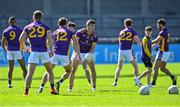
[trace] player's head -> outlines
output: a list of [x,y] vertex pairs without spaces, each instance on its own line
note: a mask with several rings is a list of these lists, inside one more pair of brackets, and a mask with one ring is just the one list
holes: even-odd
[[152,33],[152,27],[151,26],[147,26],[146,28],[145,26],[145,35],[149,37],[151,37]]
[[132,25],[132,19],[128,18],[124,20],[124,26],[127,27],[131,27]]
[[34,21],[38,21],[42,19],[43,15],[43,12],[39,10],[35,10],[37,11],[34,11],[33,15],[33,19]]
[[87,20],[86,24],[86,28],[91,31],[94,31],[95,29],[95,22],[96,24],[95,20],[91,19],[90,19],[88,20]]
[[65,27],[67,27],[68,19],[64,18],[66,17],[62,17],[58,19],[58,26]]
[[16,23],[16,18],[14,16],[10,16],[12,17],[9,17],[8,23],[10,24],[8,25],[15,25]]
[[73,32],[75,32],[76,31],[76,27],[75,23],[74,23],[70,21],[69,21],[67,25],[67,28]]
[[161,30],[166,26],[166,22],[165,19],[162,18],[158,20],[157,23],[157,28]]

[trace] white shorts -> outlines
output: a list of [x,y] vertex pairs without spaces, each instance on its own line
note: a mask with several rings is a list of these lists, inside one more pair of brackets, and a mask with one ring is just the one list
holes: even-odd
[[[81,60],[84,61],[88,59],[85,58],[86,54],[89,54],[87,53],[80,53]],[[71,58],[72,61],[77,55],[75,51],[74,50]]]
[[168,61],[170,56],[170,52],[162,52],[158,51],[155,59],[158,60],[166,62]]
[[28,63],[32,63],[39,64],[40,61],[42,64],[49,62],[51,61],[49,60],[51,60],[49,55],[48,52],[31,52],[30,57],[29,55]]
[[124,61],[124,59],[128,61],[132,61],[134,58],[133,57],[132,50],[120,50],[119,48],[118,60],[123,61]]
[[20,52],[22,51],[7,51],[7,60],[18,60],[23,59],[23,53]]
[[51,63],[56,65],[60,62],[62,66],[66,66],[70,64],[69,57],[68,55],[62,55],[54,54],[51,59]]

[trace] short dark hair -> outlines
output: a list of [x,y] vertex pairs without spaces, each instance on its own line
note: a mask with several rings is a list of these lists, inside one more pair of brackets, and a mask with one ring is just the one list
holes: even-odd
[[150,26],[146,26],[145,29],[145,31],[152,31],[152,27]]
[[69,27],[74,27],[75,29],[76,25],[74,22],[69,21],[67,25]]
[[96,23],[95,20],[91,19],[89,19],[88,21],[87,19],[86,26],[87,26],[91,24],[95,24]]
[[127,26],[132,26],[132,19],[128,18],[124,20],[124,24]]
[[12,17],[9,17],[8,21],[10,25],[11,25],[15,24],[16,18],[14,16],[10,16]]
[[37,20],[41,20],[43,15],[43,12],[39,10],[36,10],[36,12],[35,10],[33,14],[35,19]]
[[161,24],[165,26],[166,24],[166,20],[162,18],[158,20],[157,23]]
[[59,26],[63,26],[67,24],[68,23],[68,19],[64,18],[66,17],[62,17],[58,19],[58,24]]

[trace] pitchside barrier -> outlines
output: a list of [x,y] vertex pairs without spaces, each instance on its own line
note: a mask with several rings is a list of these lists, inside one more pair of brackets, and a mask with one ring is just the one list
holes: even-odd
[[[94,54],[95,58],[95,62],[98,64],[116,64],[118,60],[118,44],[97,44],[97,46]],[[180,62],[180,44],[171,44],[170,47],[170,55],[169,62]],[[0,48],[0,66],[3,66],[8,64],[6,57],[6,55],[2,48]],[[137,61],[141,63],[140,56],[140,49],[138,45],[134,45],[133,47],[133,51],[135,56],[137,60]],[[24,56],[26,64],[27,64],[28,59],[29,55],[29,53],[24,53]],[[157,49],[153,48],[153,53],[152,51],[154,58],[156,55],[156,50]],[[15,64],[18,65],[16,60]]]

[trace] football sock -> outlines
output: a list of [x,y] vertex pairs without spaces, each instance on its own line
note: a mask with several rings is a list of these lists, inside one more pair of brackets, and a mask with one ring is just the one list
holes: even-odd
[[40,87],[42,90],[44,88],[45,84],[41,84]]
[[88,82],[91,83],[91,80],[88,79]]
[[115,79],[115,82],[119,81],[117,80],[119,79]]
[[54,89],[54,83],[51,83],[50,86],[53,91]]
[[26,88],[24,94],[28,94],[29,90],[29,89]]
[[59,82],[61,83],[65,80],[62,79],[60,79]]
[[174,75],[170,75],[171,79],[173,80],[175,76]]
[[152,85],[155,85],[156,83],[156,81],[154,79],[152,82]]
[[11,86],[12,81],[10,80],[8,80],[8,84],[10,84]]
[[72,89],[73,86],[69,86],[69,89]]

